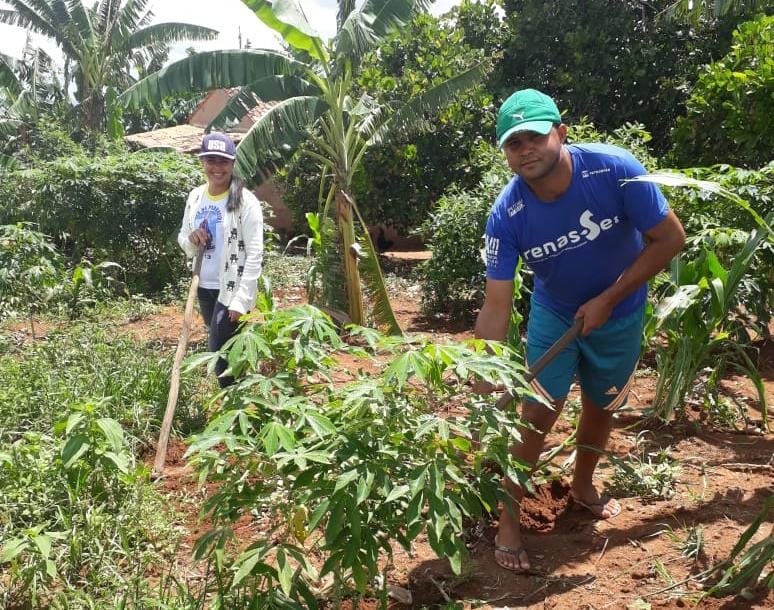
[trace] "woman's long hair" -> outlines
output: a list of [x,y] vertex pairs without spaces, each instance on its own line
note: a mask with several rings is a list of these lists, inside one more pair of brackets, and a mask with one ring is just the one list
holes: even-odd
[[235,176],[232,176],[229,189],[229,196],[226,204],[226,208],[230,213],[240,209],[242,202],[242,193],[245,186],[244,180]]

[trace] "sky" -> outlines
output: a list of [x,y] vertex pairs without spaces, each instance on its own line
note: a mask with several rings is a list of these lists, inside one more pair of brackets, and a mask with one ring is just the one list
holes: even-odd
[[[150,5],[155,15],[155,22],[180,21],[209,27],[218,30],[220,34],[217,40],[176,45],[171,51],[171,59],[179,59],[184,56],[186,47],[193,46],[199,50],[208,50],[238,48],[240,29],[243,43],[249,40],[253,48],[280,48],[279,37],[259,21],[257,17],[238,0],[152,0]],[[323,38],[330,38],[335,34],[337,0],[299,0],[309,22],[316,28]],[[19,58],[27,35],[20,28],[0,24],[0,53]],[[442,14],[458,4],[460,0],[437,0],[430,10],[435,14]],[[47,39],[37,36],[38,45],[54,57],[59,57],[56,46]],[[6,8],[6,4],[0,1],[0,6]]]

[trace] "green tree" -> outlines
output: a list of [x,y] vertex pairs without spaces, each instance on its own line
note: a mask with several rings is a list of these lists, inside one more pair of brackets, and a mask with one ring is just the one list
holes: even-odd
[[223,126],[242,117],[259,99],[278,102],[258,120],[242,140],[237,150],[236,173],[247,178],[263,179],[285,163],[303,143],[310,143],[301,150],[320,164],[320,206],[317,226],[323,261],[331,261],[331,252],[336,252],[344,274],[325,273],[323,299],[330,308],[346,310],[354,323],[364,324],[366,320],[360,273],[362,268],[373,307],[373,318],[394,332],[401,332],[388,301],[376,254],[353,194],[352,181],[367,150],[422,124],[423,113],[438,108],[480,79],[487,69],[484,61],[403,101],[383,102],[358,87],[357,77],[363,57],[393,31],[409,22],[413,13],[427,4],[420,0],[367,0],[356,10],[351,2],[340,2],[338,33],[326,44],[310,24],[296,0],[242,0],[266,24],[280,33],[295,55],[264,50],[248,50],[201,53],[171,65],[131,87],[123,96],[128,105],[159,101],[173,92],[239,86],[244,88],[213,122],[213,126]]
[[116,90],[124,89],[133,82],[132,70],[139,59],[152,60],[170,43],[182,40],[203,40],[215,38],[217,32],[209,28],[183,23],[169,23],[151,24],[153,13],[147,8],[150,0],[100,0],[93,6],[87,6],[83,0],[7,0],[11,8],[0,10],[0,22],[18,26],[50,38],[56,42],[65,56],[64,89],[68,91],[72,81],[76,85],[75,96],[81,108],[84,125],[91,129],[101,129],[108,120],[115,128],[118,124],[116,116],[109,116],[111,108],[110,100],[115,97]]
[[669,133],[677,117],[683,112],[684,104],[700,67],[725,53],[728,47],[733,26],[740,18],[734,15],[712,20],[702,20],[692,25],[661,18],[670,2],[661,0],[645,3],[635,0],[587,0],[583,2],[528,0],[504,0],[508,28],[505,57],[500,67],[499,93],[508,96],[514,89],[528,86],[544,90],[555,98],[559,107],[568,109],[573,120],[585,116],[601,129],[609,131],[629,122],[642,122],[653,135],[655,148],[661,152],[669,149]]
[[769,10],[773,9],[771,0],[679,0],[670,3],[663,13],[667,18],[696,23],[702,20],[721,18],[730,15],[748,15],[758,11]]
[[8,170],[17,166],[17,159],[12,155],[22,146],[29,143],[30,135],[44,116],[54,112],[65,104],[65,95],[55,71],[52,60],[42,49],[32,47],[29,36],[19,60],[0,54],[0,141],[2,141],[3,154],[0,158],[0,167]]
[[[452,183],[464,188],[472,188],[480,180],[481,169],[474,161],[483,141],[493,139],[495,108],[485,82],[459,96],[452,104],[425,115],[428,129],[387,144],[369,149],[353,179],[353,192],[366,222],[372,227],[380,223],[407,232],[421,225],[440,194]],[[373,52],[364,59],[357,86],[374,94],[381,103],[394,103],[395,99],[403,101],[470,68],[483,60],[497,56],[499,38],[491,33],[499,30],[500,22],[492,2],[474,3],[467,0],[441,18],[425,13],[416,14],[407,26],[393,33]],[[296,159],[282,174],[285,199],[297,219],[303,221],[305,213],[314,210],[319,186],[319,172],[311,159]]]
[[743,24],[734,33],[732,50],[719,61],[705,67],[687,103],[687,115],[679,119],[673,135],[675,162],[680,165],[708,165],[721,162],[759,168],[774,160],[774,124],[771,119],[774,114],[774,17],[765,17]]

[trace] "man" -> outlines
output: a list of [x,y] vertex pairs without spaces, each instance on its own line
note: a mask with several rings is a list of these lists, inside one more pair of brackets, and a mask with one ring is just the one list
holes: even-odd
[[[257,280],[261,273],[263,254],[263,222],[261,205],[256,198],[233,173],[236,150],[235,143],[225,134],[211,133],[204,136],[199,156],[208,183],[194,189],[189,194],[178,239],[179,244],[188,256],[195,257],[199,249],[203,249],[203,255],[198,294],[201,313],[208,330],[208,349],[215,353],[236,333],[240,317],[255,306],[257,294]],[[228,366],[224,358],[220,358],[215,367],[220,387],[226,387],[234,382],[232,377],[223,375]]]
[[[625,403],[639,354],[648,280],[664,268],[685,243],[684,230],[657,187],[646,182],[622,182],[646,171],[627,150],[600,144],[566,145],[567,129],[553,100],[537,90],[525,89],[515,93],[500,106],[497,123],[497,139],[515,176],[501,192],[492,209],[486,228],[487,283],[485,301],[474,327],[478,338],[506,340],[516,264],[520,255],[536,275],[527,332],[527,360],[531,364],[579,318],[583,320],[581,334],[533,381],[533,391],[552,403],[553,409],[528,399],[522,406],[522,418],[536,429],[521,428],[522,442],[512,449],[515,457],[534,466],[540,455],[545,437],[561,412],[574,375],[578,374],[581,386],[582,412],[577,438],[578,450],[571,492],[574,501],[602,520],[616,516],[622,508],[614,499],[601,496],[592,483],[592,476],[611,429],[613,412]],[[521,540],[518,505],[525,491],[508,479],[506,489],[514,501],[514,511],[502,508],[495,544],[495,559],[500,566],[517,572],[530,569],[530,562]]]

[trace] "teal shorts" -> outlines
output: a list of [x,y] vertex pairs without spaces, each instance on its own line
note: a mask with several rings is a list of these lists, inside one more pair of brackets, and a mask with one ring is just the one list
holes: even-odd
[[[602,409],[613,411],[625,404],[640,354],[645,308],[645,304],[635,312],[620,318],[610,319],[601,327],[594,330],[586,337],[578,337],[550,362],[531,384],[533,391],[550,401],[562,400],[567,396],[574,377],[577,373],[583,393]],[[557,313],[533,301],[527,329],[527,363],[535,362],[572,324],[573,320]]]

